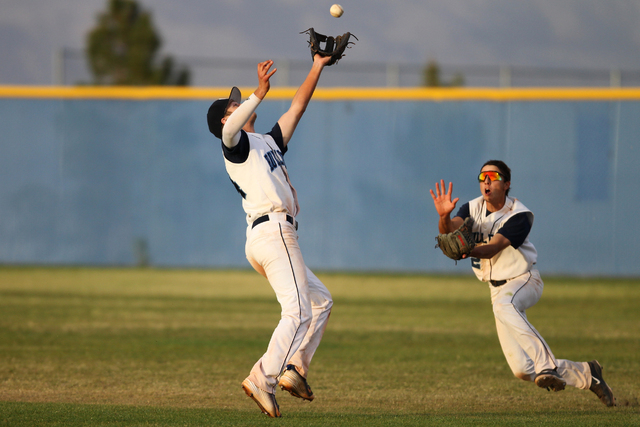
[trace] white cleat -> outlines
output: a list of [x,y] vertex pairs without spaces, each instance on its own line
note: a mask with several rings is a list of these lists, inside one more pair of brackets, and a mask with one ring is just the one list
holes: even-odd
[[262,412],[273,418],[282,417],[274,394],[269,393],[256,386],[251,380],[247,378],[242,383],[242,387],[247,395],[254,400]]
[[289,364],[280,379],[279,384],[282,390],[288,391],[291,395],[305,400],[312,401],[315,397],[305,378],[298,373],[294,365]]

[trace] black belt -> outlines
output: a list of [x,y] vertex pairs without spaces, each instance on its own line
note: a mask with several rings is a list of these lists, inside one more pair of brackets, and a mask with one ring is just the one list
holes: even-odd
[[[266,222],[270,220],[269,215],[265,215],[256,219],[252,224],[252,228],[253,228],[259,224]],[[298,222],[294,220],[293,216],[287,215],[286,216],[286,221],[290,223],[295,226],[296,231],[298,228]]]
[[491,280],[489,281],[492,286],[497,287],[501,286],[507,283],[507,280],[503,280],[497,281]]

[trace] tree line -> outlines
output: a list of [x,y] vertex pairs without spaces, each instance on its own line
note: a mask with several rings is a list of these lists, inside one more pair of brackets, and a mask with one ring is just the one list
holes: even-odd
[[[114,85],[137,86],[157,85],[188,86],[192,77],[188,66],[177,64],[171,55],[160,56],[162,40],[153,22],[151,13],[140,6],[136,0],[107,0],[106,10],[98,14],[96,25],[87,35],[85,51],[93,85]],[[429,87],[448,87],[464,85],[464,78],[460,73],[448,81],[443,81],[437,61],[429,60],[423,72],[423,85]]]

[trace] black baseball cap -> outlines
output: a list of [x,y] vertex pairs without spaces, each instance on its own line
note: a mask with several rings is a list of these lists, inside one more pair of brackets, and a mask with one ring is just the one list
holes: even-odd
[[235,102],[240,103],[241,99],[241,92],[235,85],[231,90],[230,94],[228,98],[222,98],[215,101],[212,104],[209,108],[207,115],[207,121],[210,132],[218,138],[222,139],[222,126],[221,119],[225,116],[227,108],[231,102]]

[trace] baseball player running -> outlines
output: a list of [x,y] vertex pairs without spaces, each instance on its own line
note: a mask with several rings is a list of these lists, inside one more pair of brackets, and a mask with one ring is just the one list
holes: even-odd
[[275,394],[277,384],[295,397],[312,401],[315,397],[306,380],[311,360],[320,342],[327,324],[333,303],[331,295],[325,286],[305,265],[298,242],[298,224],[296,219],[299,209],[296,190],[291,184],[284,159],[288,144],[314,92],[323,69],[331,57],[315,55],[311,70],[293,98],[290,108],[266,134],[256,133],[254,129],[257,108],[270,89],[270,79],[276,71],[270,59],[257,65],[259,86],[248,99],[241,103],[241,92],[234,86],[228,99],[216,100],[208,109],[207,120],[210,131],[221,140],[226,169],[235,187],[242,197],[247,223],[245,252],[248,260],[255,270],[267,278],[281,306],[281,318],[273,333],[266,352],[255,364],[249,375],[242,383],[245,393],[254,400],[262,411],[271,417],[281,417]]
[[602,375],[602,367],[598,361],[576,362],[556,358],[543,338],[528,320],[525,311],[537,303],[543,292],[543,283],[535,267],[538,252],[528,238],[533,222],[534,215],[522,202],[509,196],[511,175],[509,167],[503,161],[491,160],[484,164],[478,177],[481,196],[461,206],[453,219],[449,218],[459,199],[452,199],[452,183],[446,191],[444,180],[436,184],[436,192],[430,191],[436,209],[439,215],[439,231],[443,234],[453,232],[470,216],[473,220],[473,233],[476,245],[470,252],[471,264],[478,279],[489,284],[499,340],[506,359],[515,376],[526,381],[533,381],[537,386],[560,392],[567,385],[593,391],[606,406],[615,406],[615,400],[612,390],[605,382]]

